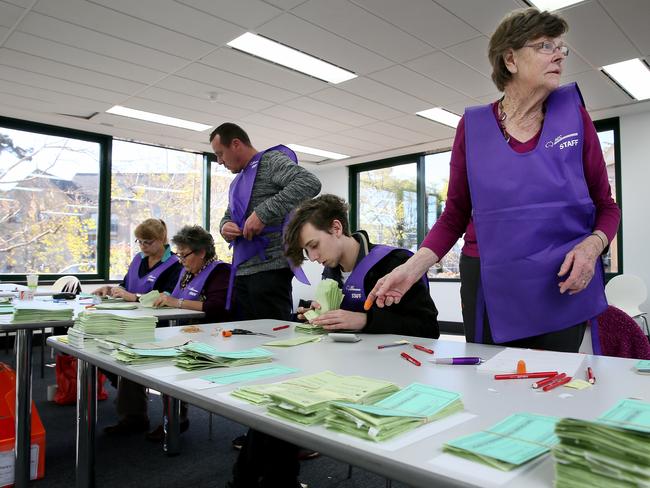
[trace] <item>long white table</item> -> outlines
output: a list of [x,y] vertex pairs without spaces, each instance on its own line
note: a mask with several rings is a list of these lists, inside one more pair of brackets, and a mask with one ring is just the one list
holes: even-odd
[[[16,332],[15,354],[16,370],[16,389],[14,469],[16,488],[22,488],[28,485],[30,478],[31,406],[32,400],[32,342],[33,330],[52,327],[69,327],[73,325],[74,320],[62,321],[42,321],[26,323],[11,324],[12,314],[2,314],[0,318],[0,332]],[[119,314],[129,316],[155,316],[162,320],[175,321],[189,319],[200,319],[206,315],[202,312],[190,310],[169,308],[157,309],[145,308],[138,304],[138,309],[114,311]],[[75,300],[59,304],[63,307],[72,307],[74,311],[74,316],[84,309],[86,305]],[[29,303],[20,301],[14,303]]]
[[[215,370],[169,373],[169,362],[136,366],[126,366],[99,352],[92,346],[80,351],[51,337],[48,342],[53,348],[79,358],[78,425],[77,448],[88,451],[88,458],[77,459],[77,487],[94,487],[94,431],[96,420],[96,371],[99,367],[197,406],[262,431],[413,486],[550,487],[554,478],[552,458],[547,455],[508,475],[441,453],[445,441],[488,428],[512,413],[528,412],[565,417],[594,419],[622,398],[632,396],[650,402],[649,377],[635,374],[633,370],[634,360],[587,355],[576,376],[581,377],[588,365],[594,369],[597,379],[594,387],[581,391],[559,388],[545,394],[531,389],[532,380],[494,381],[492,374],[476,372],[476,366],[446,366],[427,363],[431,356],[407,346],[378,350],[377,345],[391,342],[403,337],[387,335],[364,335],[359,343],[335,343],[326,337],[320,342],[288,348],[269,348],[275,353],[274,362],[301,370],[296,376],[328,370],[342,374],[356,374],[389,380],[403,387],[416,381],[461,393],[466,412],[455,418],[458,423],[438,432],[445,420],[428,424],[385,443],[373,443],[329,431],[321,426],[306,427],[267,415],[264,407],[254,406],[229,396],[229,392],[240,385],[221,386],[199,390],[182,381],[206,375]],[[504,348],[500,347],[410,338],[414,342],[434,348],[436,357],[477,356],[488,359]],[[272,339],[262,336],[234,336],[226,339],[214,333],[214,325],[201,325],[205,333],[187,335],[194,340],[207,342],[222,350],[237,350],[261,345]],[[273,327],[287,322],[263,320],[217,325],[221,327],[237,327],[275,334],[279,338],[293,337],[293,328],[271,333]],[[403,350],[422,361],[422,367],[416,367],[399,356]],[[157,338],[164,339],[180,333],[178,329],[156,329]],[[279,381],[288,377],[276,377],[260,383]]]

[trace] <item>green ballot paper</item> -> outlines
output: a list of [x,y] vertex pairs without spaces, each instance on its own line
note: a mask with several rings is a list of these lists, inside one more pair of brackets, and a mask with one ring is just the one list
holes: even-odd
[[174,358],[174,364],[177,366],[187,370],[193,370],[217,367],[232,367],[272,361],[272,353],[262,348],[255,348],[237,351],[220,351],[213,347],[207,344],[198,342],[192,342],[188,344],[180,347],[181,354]]
[[339,309],[343,299],[343,294],[336,281],[328,278],[319,282],[316,288],[316,293],[315,300],[320,305],[320,309],[309,310],[304,315],[309,322],[320,315],[329,311]]
[[298,372],[296,368],[291,368],[279,365],[267,365],[261,367],[244,371],[226,371],[201,377],[201,379],[215,383],[225,385],[237,383],[248,382],[271,377],[286,375]]
[[147,308],[154,308],[154,302],[159,298],[161,294],[156,289],[142,295],[139,300],[140,305]]
[[623,399],[594,421],[566,418],[557,423],[556,432],[561,442],[552,450],[556,461],[556,486],[564,488],[575,488],[587,486],[604,487],[635,487],[650,486],[650,403],[633,399]]
[[559,418],[527,413],[518,413],[508,417],[486,431],[479,432],[458,438],[445,444],[443,450],[464,458],[494,467],[503,471],[509,471],[548,452],[559,441],[554,430]]
[[338,402],[333,402],[325,424],[327,428],[372,441],[382,441],[394,437],[424,424],[447,416],[462,410],[463,405],[459,394],[418,383],[414,383],[376,403],[367,405],[357,405],[352,403]]

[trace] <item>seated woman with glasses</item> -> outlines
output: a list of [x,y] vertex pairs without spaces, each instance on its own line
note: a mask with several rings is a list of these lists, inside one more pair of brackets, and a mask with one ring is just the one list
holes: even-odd
[[140,252],[135,255],[122,281],[116,286],[103,286],[93,291],[94,295],[118,297],[130,302],[137,302],[140,296],[153,290],[161,292],[172,292],[177,282],[182,266],[174,256],[168,243],[166,223],[159,219],[150,218],[145,220],[137,226],[134,233],[136,237],[135,241],[140,247]]
[[[200,226],[185,226],[171,239],[176,248],[176,254],[185,269],[181,274],[175,287],[171,294],[163,294],[154,303],[155,307],[165,306],[175,308],[203,311],[206,316],[200,321],[205,323],[229,321],[230,317],[225,308],[231,266],[217,259],[213,236]],[[189,420],[187,416],[187,404],[181,402],[180,431],[183,432],[189,428]],[[159,426],[147,435],[148,439],[154,441],[162,441],[164,437],[163,425]]]
[[[123,280],[116,286],[103,286],[93,291],[95,295],[118,297],[130,302],[138,301],[141,295],[157,289],[160,293],[173,291],[182,269],[182,265],[171,251],[168,241],[166,224],[162,220],[151,218],[145,220],[137,226],[134,233],[141,250],[133,259]],[[108,426],[103,430],[108,434],[125,434],[135,432],[146,432],[149,428],[149,421],[147,411],[148,398],[145,388],[138,384],[110,373],[104,372],[113,384],[117,384],[116,410],[120,418],[117,424]]]

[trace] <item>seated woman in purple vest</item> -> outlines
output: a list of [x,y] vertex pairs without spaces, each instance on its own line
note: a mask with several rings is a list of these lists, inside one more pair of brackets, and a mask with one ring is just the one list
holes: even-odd
[[502,21],[490,39],[488,56],[493,69],[492,78],[503,97],[491,104],[468,108],[459,123],[452,151],[447,203],[444,211],[414,256],[379,281],[368,297],[381,307],[397,304],[423,273],[442,258],[463,234],[465,242],[460,262],[463,319],[467,341],[571,352],[577,352],[582,341],[586,322],[602,313],[607,307],[604,293],[602,256],[615,235],[620,221],[620,211],[613,199],[598,137],[576,84],[560,86],[560,78],[569,50],[562,37],[568,28],[566,21],[554,13],[541,12],[533,8],[513,12]]
[[[163,294],[154,303],[155,307],[165,306],[175,308],[203,311],[206,316],[200,321],[206,323],[227,321],[231,318],[229,313],[226,309],[226,300],[231,268],[230,264],[218,260],[212,235],[199,226],[184,226],[171,240],[176,249],[176,255],[184,268],[171,294]],[[186,403],[181,403],[181,412],[180,427],[181,433],[189,428],[189,420],[187,416],[187,407]],[[162,441],[164,436],[163,427],[160,425],[146,436],[153,441]]]
[[[161,292],[171,292],[178,281],[182,266],[170,248],[168,241],[166,224],[162,220],[151,218],[143,221],[136,228],[134,233],[141,250],[133,259],[122,282],[116,286],[103,286],[92,292],[97,295],[119,297],[131,302],[138,301],[140,296],[153,290]],[[114,425],[108,426],[104,429],[107,434],[116,434],[147,431],[149,427],[147,408],[148,399],[145,388],[138,384],[106,372],[112,383],[118,385],[116,408],[120,420]]]

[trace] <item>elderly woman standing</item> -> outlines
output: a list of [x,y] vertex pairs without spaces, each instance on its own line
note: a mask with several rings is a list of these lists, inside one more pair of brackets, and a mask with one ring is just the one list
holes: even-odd
[[552,13],[527,9],[511,13],[501,22],[489,42],[489,58],[493,68],[492,78],[504,97],[488,105],[468,108],[458,126],[452,152],[448,198],[445,210],[413,257],[379,281],[369,296],[381,307],[397,302],[428,268],[444,256],[464,232],[465,243],[460,263],[463,316],[466,339],[472,342],[577,352],[583,337],[586,322],[606,309],[601,256],[615,235],[620,221],[620,210],[613,201],[598,137],[575,84],[559,87],[563,64],[570,51],[561,38],[569,27],[563,19]]

